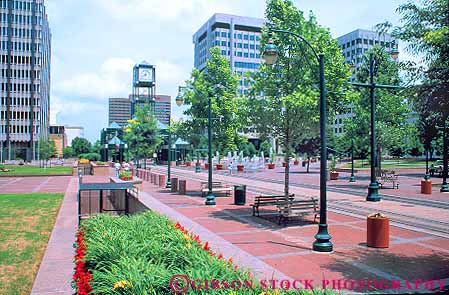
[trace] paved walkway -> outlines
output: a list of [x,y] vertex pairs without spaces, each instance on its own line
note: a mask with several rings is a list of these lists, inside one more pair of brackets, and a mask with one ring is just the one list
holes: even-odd
[[75,177],[68,177],[69,184],[67,189],[52,232],[42,261],[32,289],[31,295],[73,295],[71,284],[74,268],[73,260],[74,254],[73,244],[75,240],[75,235],[77,228],[77,199],[78,179]]
[[66,189],[72,177],[70,176],[44,176],[40,177],[0,177],[0,193],[5,194],[16,194],[38,192],[48,192],[50,193],[65,192]]
[[[252,256],[254,263],[247,259],[238,260],[239,266],[259,269],[262,262],[281,275],[275,279],[293,278],[300,280],[313,280],[313,286],[319,286],[323,279],[331,282],[344,282],[348,280],[388,280],[400,280],[403,290],[408,289],[407,282],[418,283],[418,289],[425,289],[419,282],[423,282],[433,280],[434,288],[438,289],[438,283],[449,286],[449,239],[414,229],[407,229],[392,225],[390,229],[390,249],[376,249],[366,247],[366,218],[333,212],[328,213],[329,230],[334,244],[334,252],[330,254],[315,253],[311,249],[318,226],[313,223],[313,217],[293,222],[287,226],[279,226],[272,219],[253,217],[249,206],[234,206],[231,198],[221,197],[217,198],[217,206],[210,207],[203,205],[205,200],[193,192],[199,190],[199,182],[205,179],[206,173],[192,174],[187,179],[190,192],[187,196],[168,192],[144,181],[143,189],[147,194],[141,195],[151,201],[146,202],[149,207],[168,215],[173,219],[185,223],[204,240],[209,240],[217,251],[234,258],[238,251],[227,251],[229,242],[240,250],[244,255]],[[421,214],[426,217],[433,217],[447,222],[449,218],[448,210],[432,208],[402,206],[397,202],[384,201],[374,204],[359,200],[353,200],[353,196],[337,193],[329,193],[330,199],[348,202],[345,207],[364,205],[374,213],[379,206],[395,213]],[[262,191],[282,190],[282,185],[240,178],[240,183],[259,186]],[[308,194],[317,195],[317,190],[300,188],[296,187],[291,191],[297,194]],[[229,176],[215,175],[214,180],[230,180]],[[186,170],[173,169],[173,173],[184,172]],[[247,204],[252,202],[253,196],[249,194]],[[163,204],[165,209],[161,210],[159,203]],[[359,291],[367,291],[366,286]],[[262,272],[263,279],[267,272]],[[226,241],[225,247],[222,240]]]

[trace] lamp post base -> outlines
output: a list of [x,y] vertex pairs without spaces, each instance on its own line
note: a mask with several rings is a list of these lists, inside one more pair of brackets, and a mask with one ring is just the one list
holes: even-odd
[[440,192],[449,192],[449,187],[447,183],[443,183],[441,187]]
[[166,188],[171,188],[171,181],[169,178],[166,183]]
[[367,195],[366,201],[377,202],[381,200],[381,196],[380,198],[378,191],[379,189],[379,185],[376,183],[371,183],[368,188],[368,197]]
[[328,253],[333,251],[333,245],[331,241],[330,242],[331,237],[328,232],[327,228],[327,224],[319,224],[319,228],[318,232],[315,236],[316,240],[313,244],[313,251],[319,252],[323,252]]
[[206,200],[205,205],[216,205],[215,197],[212,193],[208,193],[207,197],[206,195]]
[[356,179],[354,175],[351,175],[349,181],[350,182],[356,182]]

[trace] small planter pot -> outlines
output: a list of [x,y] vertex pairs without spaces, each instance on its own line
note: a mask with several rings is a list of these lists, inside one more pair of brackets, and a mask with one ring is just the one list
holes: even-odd
[[421,183],[421,193],[424,194],[432,194],[432,181],[430,180],[422,180]]
[[375,213],[377,214],[372,214],[367,217],[367,246],[377,248],[389,248],[389,218],[379,213]]
[[275,169],[275,164],[273,163],[269,163],[268,165],[268,169]]
[[223,170],[224,169],[224,165],[222,164],[216,164],[216,169],[219,170]]
[[205,163],[204,165],[204,169],[207,169],[205,170],[209,169],[209,164]]
[[299,165],[299,161],[298,160],[294,160],[294,165],[297,165],[295,166]]
[[287,165],[286,161],[285,163],[284,161],[282,164],[282,167],[286,167]]
[[330,180],[338,180],[339,173],[335,171],[331,171],[330,174]]
[[243,172],[244,170],[244,165],[237,165],[237,168],[238,172]]
[[191,167],[192,166],[192,162],[188,161],[187,160],[186,165],[187,167]]

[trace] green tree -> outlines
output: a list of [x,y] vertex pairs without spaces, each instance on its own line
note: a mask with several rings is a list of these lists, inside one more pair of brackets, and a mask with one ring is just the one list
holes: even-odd
[[[406,120],[411,112],[411,104],[402,93],[397,93],[384,89],[375,89],[376,103],[376,120],[377,166],[380,170],[381,154],[386,151],[398,153],[399,150],[404,151],[404,143],[410,130],[411,126]],[[345,128],[344,141],[351,142],[351,139],[355,139],[355,148],[360,151],[365,150],[369,150],[370,144],[370,108],[369,89],[357,89],[360,94],[353,103],[353,110],[355,117],[344,120]],[[367,52],[363,58],[366,61],[357,69],[356,76],[356,80],[363,83],[369,83],[369,54],[374,52],[377,63],[377,72],[375,78],[375,82],[379,84],[394,85],[399,85],[401,81],[399,75],[399,64],[393,60],[383,48],[379,47],[375,47]]]
[[239,142],[239,138],[237,131],[240,126],[239,115],[240,114],[237,93],[238,77],[231,72],[230,64],[226,57],[222,56],[218,47],[213,47],[210,51],[211,58],[207,62],[206,68],[203,72],[196,69],[192,71],[191,78],[186,84],[192,88],[185,92],[186,102],[190,107],[183,113],[190,118],[182,122],[182,129],[186,131],[187,139],[192,142],[197,149],[206,133],[208,121],[208,98],[212,97],[212,111],[214,119],[212,123],[213,139],[213,148],[223,155],[230,151],[236,150]]
[[74,156],[74,152],[72,147],[67,147],[63,148],[63,158],[66,159],[70,158]]
[[[285,155],[284,161],[288,163],[290,158],[292,147],[308,138],[318,137],[319,131],[319,117],[318,62],[315,56],[305,43],[291,36],[283,34],[273,34],[273,40],[279,50],[279,56],[277,66],[262,65],[254,78],[252,97],[248,102],[247,108],[252,119],[252,123],[264,137],[274,136],[279,139],[282,144]],[[295,7],[291,0],[267,0],[266,14],[267,21],[278,29],[289,31],[303,36],[317,52],[323,52],[325,56],[325,73],[328,103],[331,108],[330,114],[348,102],[348,97],[340,93],[349,93],[347,82],[350,76],[350,70],[344,63],[337,41],[331,37],[329,30],[320,26],[312,12],[307,20],[304,16],[304,13]],[[285,172],[284,193],[289,194],[289,165],[286,165]],[[262,49],[267,42],[267,36],[265,28],[262,40]]]
[[48,160],[57,155],[57,152],[56,147],[54,141],[47,139],[42,139],[40,140],[39,149],[39,155],[41,160],[44,161],[44,166],[47,166]]
[[87,139],[79,137],[77,137],[72,140],[71,144],[72,150],[73,148],[74,155],[78,156],[79,154],[88,153],[91,151],[92,146],[90,142]]
[[149,106],[144,106],[143,108],[137,107],[135,118],[128,120],[128,125],[125,129],[125,134],[124,138],[128,145],[128,148],[132,156],[137,162],[141,159],[144,159],[146,165],[146,159],[152,156],[157,147],[162,141],[159,134],[159,130],[157,128],[157,122],[154,116],[150,111]]
[[91,152],[100,154],[101,152],[101,141],[99,140],[97,140],[92,147]]
[[[408,2],[403,4],[398,7],[397,11],[401,16],[401,26],[395,27],[392,31],[393,36],[404,40],[407,44],[406,49],[415,56],[421,59],[420,63],[414,64],[409,68],[410,76],[414,77],[418,84],[412,88],[416,92],[415,100],[422,124],[421,127],[430,127],[422,131],[430,133],[422,137],[426,149],[430,149],[430,144],[433,140],[436,132],[432,127],[432,124],[442,126],[448,120],[449,112],[449,5],[447,0],[419,0],[421,1]],[[430,115],[431,124],[429,125],[426,118]]]

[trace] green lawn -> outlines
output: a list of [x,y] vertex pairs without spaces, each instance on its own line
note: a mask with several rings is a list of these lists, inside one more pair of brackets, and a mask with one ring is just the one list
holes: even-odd
[[0,294],[5,295],[16,295],[29,294],[31,289],[42,258],[64,194],[33,193],[31,194],[0,194]]
[[25,165],[3,165],[4,168],[11,171],[5,172],[0,171],[0,175],[9,175],[13,176],[18,175],[58,175],[62,174],[67,175],[72,175],[72,166],[54,166],[47,168],[41,168],[37,166]]
[[[386,160],[382,161],[382,169],[401,168],[425,168],[425,161],[421,160],[399,159],[393,159],[391,160]],[[355,160],[355,168],[369,168],[370,164],[369,159],[365,159],[367,160]],[[348,163],[343,166],[343,168],[351,168],[351,163]],[[433,162],[429,162],[429,166],[431,163]]]

